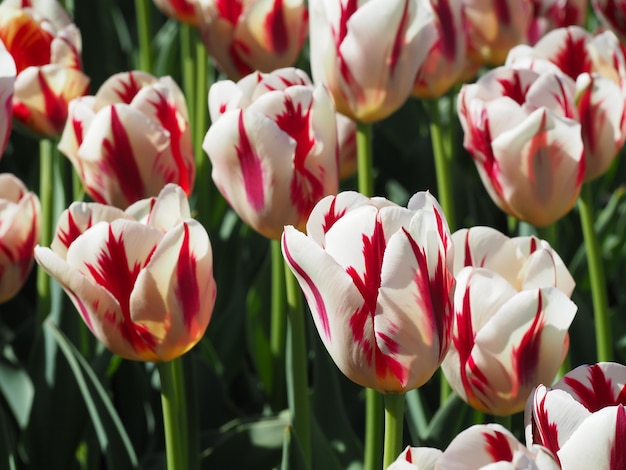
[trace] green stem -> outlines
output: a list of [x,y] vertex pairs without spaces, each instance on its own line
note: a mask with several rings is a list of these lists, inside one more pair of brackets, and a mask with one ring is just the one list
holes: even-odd
[[184,374],[183,378],[185,386],[183,391],[184,395],[183,398],[186,409],[185,417],[187,418],[186,423],[187,459],[187,466],[185,470],[198,470],[200,467],[200,444],[198,414],[198,388],[196,370],[194,358],[191,354],[187,354],[181,357],[184,368],[183,370]]
[[307,468],[311,468],[311,425],[308,380],[307,350],[304,315],[300,288],[296,279],[285,262],[284,265],[286,282],[288,321],[287,334],[287,388],[289,408],[292,414],[294,431],[301,446],[303,458]]
[[271,319],[270,348],[272,356],[272,378],[270,394],[272,407],[275,411],[281,410],[284,404],[285,374],[284,366],[285,362],[285,356],[287,321],[285,283],[286,277],[284,271],[284,260],[282,254],[280,240],[271,240],[271,247],[272,292],[271,297]]
[[157,363],[157,367],[160,375],[164,431],[165,435],[167,470],[184,470],[188,469],[187,432],[187,413],[184,387],[182,357],[170,361]]
[[512,418],[511,414],[506,416],[493,416],[495,423],[502,425],[505,428],[510,431],[511,431]]
[[357,125],[357,154],[358,176],[358,186],[359,192],[366,196],[370,197],[374,195],[373,159],[372,125],[358,122]]
[[366,393],[365,439],[364,470],[377,470],[381,468],[381,464],[383,457],[383,439],[382,432],[384,424],[383,417],[383,400],[381,394],[375,390],[367,388]]
[[143,71],[148,73],[152,72],[151,32],[150,23],[150,14],[151,0],[135,0],[135,5],[137,25],[137,30],[139,46],[138,68]]
[[[55,151],[52,139],[42,138],[40,141],[40,172],[39,197],[41,206],[40,245],[46,247],[50,246],[52,239],[54,227],[53,215],[54,207],[53,175],[55,162]],[[38,267],[37,276],[37,290],[38,294],[37,311],[40,325],[41,325],[50,312],[51,306],[51,279],[44,270]]]
[[194,186],[195,190],[197,211],[199,220],[208,231],[210,228],[211,202],[211,189],[213,184],[211,179],[210,170],[210,161],[202,147],[205,135],[208,128],[208,109],[207,105],[208,83],[208,60],[206,51],[204,46],[196,33],[195,50],[196,55],[195,64],[196,66],[194,108],[193,134],[196,169],[196,182]]
[[394,462],[402,450],[403,436],[404,399],[405,397],[404,393],[394,394],[392,393],[383,395],[385,410],[385,424],[384,453],[383,468],[386,469]]
[[585,245],[590,278],[594,313],[594,318],[596,338],[597,360],[601,362],[613,360],[612,339],[609,317],[607,294],[605,278],[602,261],[600,247],[594,225],[595,221],[591,189],[589,183],[583,183],[579,201],[579,210]]
[[192,27],[185,23],[179,23],[180,56],[181,58],[182,83],[187,105],[188,113],[190,117],[195,116],[195,106],[197,102],[195,98],[195,63],[191,43]]

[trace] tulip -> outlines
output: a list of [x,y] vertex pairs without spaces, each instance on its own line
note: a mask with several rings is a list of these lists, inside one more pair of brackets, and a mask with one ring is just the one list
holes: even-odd
[[310,39],[311,65],[314,83],[322,83],[330,90],[338,111],[358,121],[369,123],[380,120],[390,115],[402,105],[410,95],[418,68],[425,60],[434,41],[434,31],[427,26],[431,20],[432,12],[426,0],[367,0],[363,1],[349,0],[311,0],[310,5],[311,22]]
[[203,147],[212,162],[212,177],[223,196],[244,221],[263,236],[279,240],[285,224],[303,227],[314,205],[326,195],[336,194],[338,188],[337,131],[334,111],[330,97],[322,86],[313,86],[304,72],[289,67],[270,74],[254,73],[237,82],[221,81],[212,86],[209,93],[209,109],[213,123],[206,135]]
[[197,26],[196,7],[198,0],[154,0],[155,5],[165,14],[170,17],[193,26]]
[[585,164],[583,143],[574,100],[575,82],[561,74],[536,72],[531,70],[500,67],[485,74],[474,84],[464,86],[461,90],[458,103],[459,118],[465,132],[464,146],[472,155],[484,185],[493,201],[508,214],[537,226],[547,226],[567,213],[576,202],[583,180]]
[[207,50],[221,71],[234,81],[257,70],[267,72],[290,66],[294,64],[306,39],[308,28],[308,13],[304,0],[196,0],[198,27]]
[[592,0],[592,5],[594,10],[604,25],[614,32],[619,38],[622,43],[626,45],[626,3],[622,0]]
[[15,176],[6,173],[0,175],[0,304],[6,302],[16,295],[25,282],[33,263],[33,251],[39,237],[40,223],[40,205],[39,200],[35,194],[28,191],[24,184]]
[[438,98],[449,90],[459,79],[466,66],[467,54],[467,41],[464,31],[465,17],[461,2],[447,0],[429,0],[428,4],[432,10],[432,20],[426,27],[433,30],[431,34],[436,38],[425,60],[418,70],[414,85],[412,95],[421,98]]
[[68,104],[71,100],[86,93],[89,83],[89,78],[81,72],[81,39],[79,31],[58,3],[54,0],[45,2],[17,1],[5,0],[0,7],[0,38],[15,60],[17,73],[13,103],[13,117],[28,129],[43,136],[55,136],[60,134],[67,118]]
[[402,393],[421,386],[434,374],[447,351],[451,329],[452,311],[451,297],[455,282],[450,270],[453,249],[446,221],[436,200],[429,193],[419,193],[413,196],[405,209],[382,198],[368,198],[353,191],[323,198],[313,209],[306,226],[307,235],[290,226],[285,227],[282,242],[283,255],[299,283],[308,302],[316,327],[324,345],[341,371],[354,382],[381,392]]
[[507,64],[517,67],[520,62],[536,61],[547,61],[556,66],[560,71],[576,81],[576,101],[585,151],[586,168],[584,177],[585,181],[596,178],[606,171],[626,140],[626,109],[624,105],[626,98],[626,61],[617,39],[610,31],[594,36],[580,27],[573,26],[555,30],[547,34],[532,48],[523,46],[513,49],[507,59]]
[[407,446],[397,459],[386,470],[435,470],[437,461],[443,453],[438,449],[423,447],[413,447]]
[[527,444],[539,444],[549,449],[564,469],[571,468],[623,468],[626,462],[626,450],[624,446],[624,430],[626,426],[626,366],[615,363],[600,363],[592,365],[583,365],[569,372],[550,389],[542,385],[538,387],[528,401],[525,413],[526,435]]
[[555,29],[574,25],[583,26],[585,21],[588,5],[588,0],[532,0],[533,8],[533,16],[528,33],[528,41],[531,45],[536,43],[540,39],[548,32]]
[[191,135],[185,99],[176,83],[169,76],[159,79],[142,72],[136,71],[116,74],[103,83],[95,96],[85,96],[70,103],[69,118],[58,147],[71,161],[84,185],[87,194],[97,202],[124,208],[141,199],[157,195],[166,183],[175,183],[180,185],[187,195],[191,194],[195,170],[195,166]]
[[503,64],[509,51],[513,47],[526,41],[526,36],[532,17],[532,5],[531,0],[462,0],[466,18],[466,28],[468,39],[468,55],[474,61],[481,64],[490,66]]
[[16,69],[15,62],[12,56],[4,47],[0,40],[0,159],[8,142],[11,130],[12,106],[12,102],[14,91],[14,85],[16,74]]
[[57,280],[70,297],[89,329],[112,352],[124,358],[142,361],[169,361],[183,354],[194,346],[202,337],[210,320],[216,296],[211,246],[206,230],[196,221],[190,218],[190,210],[185,194],[180,187],[169,183],[157,197],[138,201],[125,211],[96,203],[74,203],[61,216],[50,248],[36,246],[35,257],[42,268]]

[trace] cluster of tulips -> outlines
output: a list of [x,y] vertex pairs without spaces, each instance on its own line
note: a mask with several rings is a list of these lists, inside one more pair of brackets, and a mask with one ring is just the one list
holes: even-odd
[[[203,339],[212,317],[225,314],[216,308],[220,265],[215,266],[211,238],[227,236],[213,231],[207,194],[212,189],[248,227],[269,240],[285,267],[287,295],[279,289],[273,300],[289,309],[272,316],[294,385],[289,394],[290,422],[306,469],[314,460],[308,399],[310,362],[299,296],[303,296],[320,339],[341,373],[368,391],[366,401],[385,410],[385,456],[365,457],[365,469],[530,468],[534,469],[623,468],[626,464],[626,367],[615,361],[607,318],[607,292],[597,246],[589,184],[609,171],[626,140],[626,6],[621,1],[593,1],[599,31],[586,30],[591,9],[585,0],[154,0],[164,14],[195,29],[220,77],[200,97],[170,76],[154,77],[148,67],[112,74],[91,95],[89,70],[83,70],[81,33],[57,0],[4,0],[0,5],[0,150],[4,153],[17,133],[41,139],[39,196],[14,174],[0,173],[0,312],[18,296],[37,261],[37,312],[43,321],[51,312],[50,277],[63,288],[90,332],[115,355],[128,360],[157,363],[162,389],[168,469],[197,468],[200,457],[186,441],[185,398],[181,397],[179,360]],[[372,125],[394,115],[412,96],[428,103],[438,187],[422,188],[404,203],[374,194]],[[444,449],[406,446],[402,435],[404,395],[427,384],[440,370],[442,397],[457,396],[483,416],[504,417],[524,411],[524,443],[504,425],[478,423],[457,435]],[[592,286],[598,363],[568,370],[569,330],[578,308],[571,299],[576,282],[558,252],[559,241],[540,237],[579,202]],[[463,142],[493,203],[509,217],[509,233],[481,224],[459,229],[450,177],[453,132],[441,123],[440,100],[451,103],[463,131]],[[67,157],[74,177],[63,180],[74,201],[56,218],[48,166],[56,151]],[[365,435],[366,453],[383,434]],[[310,74],[293,65],[310,57]],[[211,124],[194,121],[204,113]],[[196,85],[207,87],[206,73]],[[531,226],[532,235],[516,231]]]

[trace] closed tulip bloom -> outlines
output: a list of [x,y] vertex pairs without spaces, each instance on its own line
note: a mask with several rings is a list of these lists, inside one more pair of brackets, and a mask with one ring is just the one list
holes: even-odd
[[467,20],[466,25],[466,30],[468,38],[468,55],[474,61],[481,64],[491,66],[503,64],[510,49],[519,44],[525,43],[532,16],[532,5],[531,0],[462,0]]
[[459,95],[458,108],[460,121],[465,132],[464,145],[473,158],[483,183],[495,204],[508,214],[537,226],[547,226],[566,214],[576,202],[583,180],[585,168],[584,151],[580,125],[574,99],[575,83],[568,77],[555,73],[538,73],[532,70],[501,67],[484,74],[475,84],[463,86]]
[[592,5],[594,10],[604,25],[615,33],[623,44],[626,44],[626,2],[623,0],[592,0]]
[[286,224],[303,227],[314,205],[326,195],[336,194],[338,187],[337,132],[334,109],[330,97],[322,86],[313,86],[304,72],[289,67],[269,74],[255,73],[237,82],[222,81],[212,85],[209,94],[209,108],[213,123],[206,136],[203,147],[212,162],[212,177],[221,193],[241,218],[264,237],[279,239]]
[[400,393],[419,387],[428,381],[439,366],[448,348],[452,316],[451,294],[454,288],[454,279],[449,268],[452,262],[453,247],[443,213],[435,199],[428,192],[413,195],[406,209],[381,198],[368,198],[356,192],[343,192],[336,196],[326,197],[316,205],[307,223],[307,235],[290,226],[285,227],[282,243],[284,258],[300,284],[311,310],[316,327],[324,345],[341,371],[355,383],[383,392]]
[[92,333],[111,351],[124,358],[142,361],[168,361],[185,353],[201,339],[211,318],[216,292],[213,269],[211,244],[205,229],[196,221],[190,218],[189,206],[184,192],[171,183],[165,187],[158,197],[139,201],[125,211],[96,203],[74,203],[61,215],[51,247],[37,247],[35,253],[37,261],[66,291]]
[[197,26],[196,5],[199,0],[154,0],[155,5],[165,14],[170,17],[193,26]]
[[68,104],[72,99],[84,95],[88,89],[89,79],[81,70],[81,37],[79,31],[56,0],[31,0],[27,1],[5,0],[0,6],[0,38],[15,60],[17,73],[13,103],[13,117],[21,124],[33,132],[46,136],[55,136],[61,134],[67,118]]
[[304,0],[196,0],[198,27],[207,50],[214,59],[218,67],[232,80],[237,80],[255,71],[267,72],[294,65],[306,39],[308,28],[308,13]]
[[85,96],[70,103],[69,118],[58,147],[71,161],[84,185],[86,192],[97,202],[124,208],[141,199],[157,195],[166,183],[177,183],[188,195],[192,192],[195,170],[195,164],[187,109],[184,97],[180,89],[170,77],[156,78],[143,72],[133,71],[114,75],[104,82],[95,96]]
[[626,449],[624,445],[624,435],[626,428],[626,366],[615,363],[599,363],[591,365],[583,365],[569,372],[552,387],[539,386],[529,400],[525,411],[526,439],[528,445],[535,444],[544,446],[551,451],[563,469],[587,468],[610,469],[618,469],[626,467]]
[[555,29],[574,25],[583,26],[585,21],[588,7],[588,0],[532,0],[533,10],[533,17],[528,32],[528,41],[530,45],[534,44],[548,32]]
[[432,10],[431,22],[425,27],[433,30],[432,34],[435,38],[428,55],[418,70],[414,85],[412,94],[419,98],[437,98],[446,93],[459,79],[466,66],[467,54],[467,39],[464,31],[465,23],[465,17],[461,2],[450,0],[429,0],[428,4]]
[[12,56],[4,47],[0,40],[0,159],[8,142],[11,130],[12,106],[12,102],[14,91],[14,85],[16,74],[16,69],[15,62]]
[[545,60],[556,66],[560,71],[576,81],[576,101],[585,151],[586,168],[584,177],[586,181],[596,178],[606,171],[626,140],[626,68],[624,54],[615,35],[610,32],[594,35],[577,26],[554,30],[542,38],[533,48],[521,46],[512,50],[507,60],[508,65],[515,66],[522,61],[522,65],[530,60],[541,61]]
[[432,11],[426,0],[311,0],[310,5],[311,18],[310,47],[312,72],[315,83],[322,83],[330,90],[338,111],[358,121],[368,123],[383,119],[398,109],[410,95],[418,69],[425,60],[434,40],[434,30],[427,27],[431,19]]
[[0,304],[9,300],[16,295],[23,285],[29,273],[33,263],[34,249],[39,238],[40,222],[40,204],[36,195],[28,191],[24,184],[16,177],[11,174],[0,174]]

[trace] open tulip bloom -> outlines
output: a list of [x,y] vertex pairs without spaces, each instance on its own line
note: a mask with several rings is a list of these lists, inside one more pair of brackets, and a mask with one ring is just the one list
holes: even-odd
[[560,259],[547,244],[532,237],[509,239],[492,228],[480,227],[456,232],[453,236],[455,251],[460,260],[455,259],[456,288],[454,298],[455,320],[451,347],[441,367],[451,386],[465,401],[478,410],[495,415],[509,415],[522,410],[530,393],[538,384],[552,381],[567,352],[569,345],[568,329],[578,307],[568,298],[575,284]]
[[537,444],[544,446],[551,451],[563,469],[591,468],[606,469],[620,469],[626,467],[626,448],[624,444],[626,429],[626,366],[615,363],[599,363],[592,365],[583,365],[569,372],[552,387],[539,386],[528,401],[525,413],[526,439],[528,445]]
[[134,71],[114,75],[105,82],[94,96],[86,96],[70,102],[68,121],[59,144],[59,149],[70,159],[83,183],[86,191],[96,202],[113,205],[122,209],[139,200],[157,195],[166,183],[176,183],[189,195],[194,181],[195,165],[188,114],[184,97],[179,87],[170,77],[157,78],[142,72]]
[[163,189],[158,197],[139,201],[125,211],[96,203],[74,203],[61,215],[51,247],[36,247],[35,254],[37,261],[66,291],[92,333],[108,348],[121,357],[142,361],[168,361],[185,353],[201,339],[211,318],[216,292],[213,270],[211,245],[206,231],[198,222],[190,218],[189,206],[185,194],[180,187],[170,184]]
[[203,146],[212,163],[212,178],[221,193],[241,218],[259,233],[271,239],[280,239],[284,225],[293,225],[302,228],[315,204],[326,195],[336,194],[338,187],[338,155],[335,113],[330,97],[322,85],[313,86],[305,73],[293,68],[286,68],[267,74],[256,72],[237,82],[221,81],[212,86],[209,93],[209,108],[213,123],[206,135]]
[[401,393],[422,386],[438,368],[448,347],[451,324],[451,297],[454,281],[450,268],[453,248],[445,219],[436,200],[429,193],[416,193],[404,208],[382,198],[368,198],[356,192],[343,192],[336,196],[327,196],[316,205],[307,223],[307,235],[290,226],[285,227],[282,243],[284,257],[301,286],[310,308],[319,334],[330,355],[343,373],[356,383],[383,392]]

